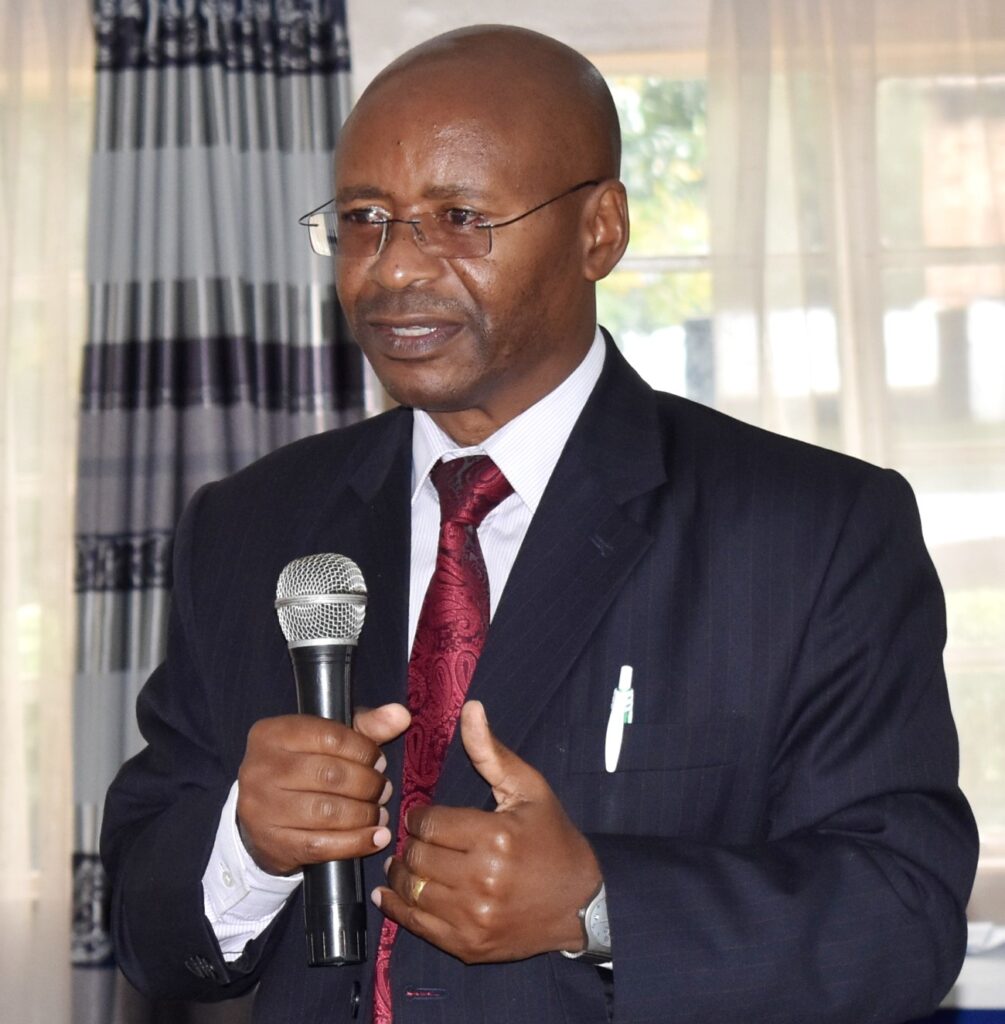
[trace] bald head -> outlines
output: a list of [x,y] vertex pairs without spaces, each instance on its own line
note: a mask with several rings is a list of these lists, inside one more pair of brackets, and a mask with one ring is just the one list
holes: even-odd
[[606,82],[594,65],[572,48],[538,32],[512,26],[486,25],[462,28],[440,35],[411,49],[387,66],[365,90],[345,126],[351,129],[354,121],[378,119],[389,104],[399,105],[407,98],[421,97],[426,110],[439,122],[469,117],[482,120],[510,139],[527,138],[533,143],[540,164],[560,172],[566,169],[576,178],[617,178],[620,168],[621,135],[615,106]]
[[628,239],[627,199],[618,175],[620,140],[612,97],[597,70],[579,54],[550,38],[522,29],[488,25],[444,34],[404,54],[372,81],[342,128],[335,163],[335,214],[343,232],[365,237],[366,248],[346,246],[336,264],[336,288],[354,335],[389,394],[403,404],[427,410],[445,432],[462,444],[476,444],[555,388],[583,359],[596,333],[596,284],[620,259]]

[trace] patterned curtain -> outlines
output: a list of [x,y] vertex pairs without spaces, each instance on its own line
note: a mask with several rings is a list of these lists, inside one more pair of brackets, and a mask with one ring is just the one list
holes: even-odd
[[[110,964],[103,879],[95,852],[103,795],[119,764],[140,747],[133,711],[136,693],[161,657],[170,587],[170,548],[175,521],[193,491],[291,440],[362,416],[362,364],[339,315],[329,265],[312,255],[297,217],[329,197],[334,144],[347,106],[349,64],[343,0],[93,0],[97,56],[96,116],[88,227],[88,326],[81,395],[76,553],[78,625],[75,726],[76,837],[73,963],[82,969]],[[106,1023],[125,1012],[111,1009],[112,971],[76,970],[77,1019]],[[192,1019],[159,1014],[158,1021]]]

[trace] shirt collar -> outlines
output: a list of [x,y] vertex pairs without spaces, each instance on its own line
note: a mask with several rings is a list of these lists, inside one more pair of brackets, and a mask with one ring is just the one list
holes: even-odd
[[605,342],[598,326],[591,346],[583,360],[563,382],[532,406],[503,426],[479,445],[461,449],[423,410],[415,410],[412,440],[413,504],[428,479],[430,470],[440,460],[480,454],[489,455],[506,477],[515,492],[531,512],[535,512],[571,431],[601,373],[605,355]]

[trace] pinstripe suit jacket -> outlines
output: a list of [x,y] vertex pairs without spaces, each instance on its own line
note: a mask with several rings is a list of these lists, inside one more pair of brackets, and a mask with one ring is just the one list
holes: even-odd
[[[943,675],[944,607],[909,487],[893,472],[760,431],[693,403],[649,390],[609,343],[604,372],[565,448],[501,597],[469,695],[483,700],[498,738],[543,772],[596,851],[607,883],[615,957],[614,976],[552,953],[511,964],[470,967],[401,932],[393,965],[397,1018],[403,1022],[839,1022],[901,1022],[928,1012],[952,983],[961,960],[977,844],[972,816],[957,786],[957,743]],[[371,595],[355,671],[360,705],[403,699],[406,687],[411,413],[398,409],[355,426],[298,442],[198,494],[178,529],[168,655],[141,694],[137,711],[149,747],[124,767],[109,793],[102,848],[114,887],[113,924],[121,966],[140,988],[163,997],[221,999],[257,984],[256,1022],[311,1024],[367,1019],[372,967],[308,969],[297,897],[235,965],[225,965],[203,916],[200,883],[222,805],[254,720],[295,710],[294,687],[272,606],[276,577],[289,559],[319,550],[343,551],[361,564]],[[635,710],[616,773],[606,773],[602,752],[611,694],[622,664],[634,666]],[[455,740],[443,767],[439,803],[491,807],[491,796]],[[401,741],[388,747],[391,778],[400,774]],[[379,854],[365,865],[368,889],[381,877]],[[371,907],[371,943],[380,920]]]

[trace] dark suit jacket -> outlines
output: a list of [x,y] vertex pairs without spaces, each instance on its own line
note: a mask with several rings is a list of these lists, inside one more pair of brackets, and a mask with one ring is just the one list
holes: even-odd
[[[965,943],[964,911],[978,850],[973,820],[957,786],[957,743],[943,675],[944,607],[909,487],[897,474],[755,429],[691,402],[649,390],[609,343],[604,372],[565,448],[502,595],[469,695],[484,700],[497,737],[544,773],[596,851],[607,883],[615,960],[613,976],[553,953],[510,964],[469,967],[402,931],[393,958],[397,1020],[404,1022],[704,1022],[898,1022],[929,1012],[955,979]],[[371,595],[357,660],[358,704],[405,699],[411,412],[397,409],[366,422],[293,444],[196,496],[178,529],[168,655],[139,698],[138,715],[149,747],[124,767],[108,795],[102,848],[114,887],[114,928],[121,967],[140,988],[162,997],[220,999],[259,984],[255,1021],[304,1024],[350,1020],[358,991],[368,1020],[372,967],[306,969],[301,908],[296,897],[235,967],[225,965],[203,917],[201,882],[221,809],[255,719],[296,710],[292,675],[272,604],[277,576],[289,559],[317,551],[341,551],[360,563]],[[602,753],[611,697],[622,664],[634,666],[635,711],[615,774],[606,773]],[[440,803],[492,807],[491,796],[454,739],[437,793]],[[382,878],[379,854],[366,862],[367,892]],[[391,778],[400,777],[401,741],[388,748]],[[380,915],[370,908],[371,948],[375,948]]]

